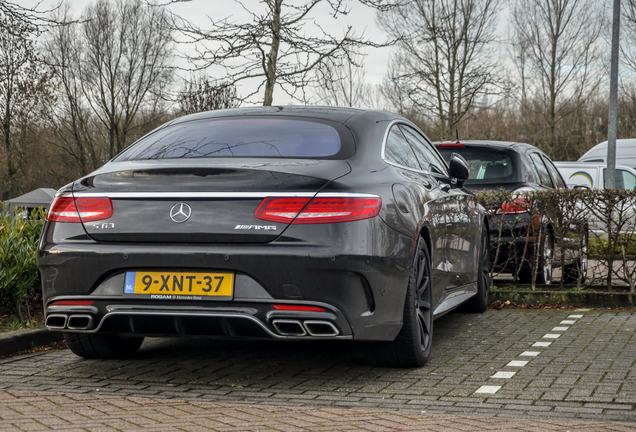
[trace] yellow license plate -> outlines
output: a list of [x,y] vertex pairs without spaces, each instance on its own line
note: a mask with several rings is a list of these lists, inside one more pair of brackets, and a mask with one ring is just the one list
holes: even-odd
[[230,297],[233,295],[234,278],[234,273],[174,272],[163,272],[138,271],[126,273],[124,292],[126,294],[151,294],[209,296]]

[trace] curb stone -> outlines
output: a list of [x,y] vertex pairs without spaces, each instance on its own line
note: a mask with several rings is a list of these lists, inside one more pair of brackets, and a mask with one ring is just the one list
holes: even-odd
[[635,308],[635,295],[628,292],[618,292],[614,293],[602,292],[543,291],[500,291],[498,290],[489,292],[490,301],[500,301],[504,302],[507,300],[519,304],[531,304],[535,305],[548,303],[553,304],[559,303],[565,306],[574,306],[596,308],[614,308],[618,307],[631,308]]
[[50,331],[45,327],[40,328],[26,329],[15,331],[0,333],[0,357],[16,354],[21,351],[27,350],[35,346],[41,346],[46,345],[63,340],[63,333]]

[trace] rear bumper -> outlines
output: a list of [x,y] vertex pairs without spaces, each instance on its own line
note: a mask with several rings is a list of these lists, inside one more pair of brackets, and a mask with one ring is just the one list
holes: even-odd
[[76,306],[48,306],[46,323],[49,330],[83,333],[113,333],[125,335],[165,337],[180,336],[202,336],[211,337],[257,339],[261,338],[296,339],[316,338],[323,339],[352,339],[351,328],[342,313],[324,304],[325,312],[284,312],[271,310],[271,303],[254,303],[231,307],[210,306],[206,307],[194,306],[153,305],[113,303],[112,300],[96,298],[90,312],[86,307]]
[[[245,338],[341,338],[363,340],[393,340],[401,328],[405,295],[414,240],[388,228],[378,217],[368,221],[338,224],[335,234],[333,225],[292,228],[311,232],[311,239],[303,241],[276,241],[271,243],[246,245],[118,244],[81,241],[48,242],[44,236],[38,252],[38,267],[41,276],[47,326],[52,330],[71,332],[93,332],[151,336],[203,336]],[[185,296],[164,297],[124,293],[125,272],[139,269],[173,271],[222,271],[235,273],[234,294],[231,300]],[[327,312],[288,311],[274,310],[273,304],[303,305],[323,308]],[[57,306],[54,302],[88,300],[94,302],[89,306]],[[326,245],[324,240],[335,236],[342,240]]]

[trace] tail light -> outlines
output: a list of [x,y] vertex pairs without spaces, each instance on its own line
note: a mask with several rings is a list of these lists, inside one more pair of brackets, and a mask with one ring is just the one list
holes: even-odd
[[381,208],[381,197],[335,197],[295,198],[265,198],[256,210],[255,215],[259,219],[276,222],[299,224],[326,223],[353,221],[372,218],[378,215]]
[[96,221],[110,218],[113,214],[113,208],[111,199],[107,197],[85,197],[75,198],[67,196],[59,196],[54,199],[45,218],[50,221],[61,222],[82,223]]
[[327,310],[323,308],[311,306],[293,305],[272,305],[272,306],[275,310],[296,311],[322,312],[327,312]]
[[530,209],[534,203],[526,198],[523,194],[530,192],[534,192],[534,189],[527,187],[522,187],[513,191],[513,197],[511,202],[507,202],[503,204],[501,208],[497,210],[497,214],[509,214],[529,212]]

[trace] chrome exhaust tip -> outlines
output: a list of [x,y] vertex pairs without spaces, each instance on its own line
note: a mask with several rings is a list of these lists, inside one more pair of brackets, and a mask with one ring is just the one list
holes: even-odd
[[85,330],[92,327],[93,319],[91,315],[81,315],[77,314],[75,315],[71,315],[68,319],[67,328],[73,330]]
[[66,328],[68,319],[67,315],[61,314],[52,314],[47,316],[45,324],[47,328],[58,329],[62,329]]
[[294,320],[273,320],[272,324],[278,333],[285,336],[305,336],[308,335],[300,321]]
[[334,324],[328,321],[307,320],[302,323],[310,336],[319,337],[331,337],[339,335],[339,331]]

